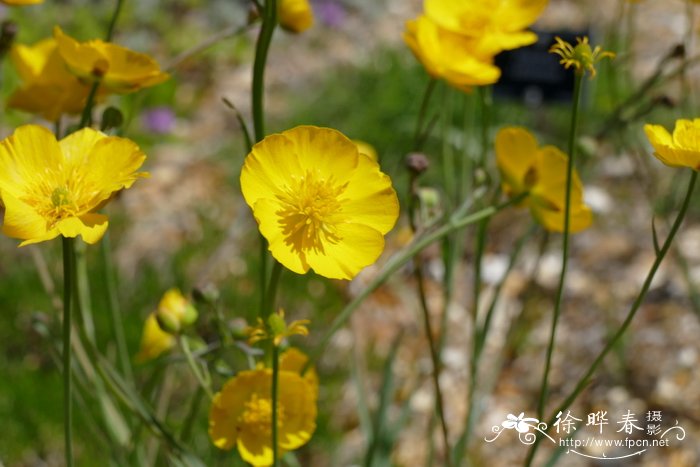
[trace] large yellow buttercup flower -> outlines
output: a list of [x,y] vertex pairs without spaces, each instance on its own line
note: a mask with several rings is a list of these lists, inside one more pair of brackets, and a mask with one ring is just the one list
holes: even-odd
[[148,55],[141,53],[107,42],[98,39],[85,42],[79,42],[64,33],[57,25],[54,29],[54,37],[57,42],[59,52],[70,71],[80,78],[89,82],[99,80],[102,86],[115,93],[127,93],[158,84],[168,79],[169,75],[161,70],[157,62]]
[[501,73],[499,68],[493,64],[493,55],[481,51],[478,39],[459,34],[443,28],[425,16],[421,16],[414,20],[407,21],[405,31],[403,35],[404,40],[418,60],[422,63],[428,73],[435,78],[444,79],[453,86],[463,90],[469,90],[472,86],[494,84],[499,78]]
[[478,50],[482,53],[494,55],[504,50],[509,50],[537,42],[537,35],[525,29],[534,23],[547,5],[548,0],[424,0],[424,9],[427,17],[442,28],[478,40]]
[[289,32],[300,33],[310,28],[313,24],[314,18],[313,11],[308,0],[278,0],[278,18],[280,26]]
[[22,87],[14,92],[9,98],[8,106],[42,116],[50,121],[56,121],[64,114],[79,114],[85,106],[90,87],[81,81],[74,75],[67,70],[65,64],[58,51],[56,41],[52,38],[48,38],[30,46],[18,44],[11,49],[11,59],[23,83]]
[[241,186],[244,198],[253,211],[261,232],[268,242],[271,253],[282,265],[297,273],[304,274],[311,268],[317,273],[329,278],[352,279],[360,270],[376,261],[384,247],[384,235],[392,229],[397,219],[399,210],[398,200],[389,177],[381,172],[376,162],[361,154],[353,142],[336,130],[311,126],[300,126],[278,134],[271,135],[255,145],[245,161],[241,175]]
[[[539,147],[534,136],[522,127],[508,127],[500,130],[496,136],[495,145],[498,169],[501,173],[503,191],[512,196],[528,193],[525,203],[529,208],[534,218],[548,230],[560,232],[564,230],[567,162],[567,156],[555,147],[551,146]],[[570,232],[574,233],[586,229],[592,223],[592,212],[583,200],[583,187],[578,174],[574,171],[572,180],[570,212]]]
[[[221,449],[229,450],[236,446],[243,460],[255,466],[268,466],[273,464],[272,435],[272,406],[271,395],[272,373],[271,369],[258,369],[250,371],[242,371],[224,385],[221,391],[214,396],[209,416],[209,434],[215,446]],[[278,416],[278,447],[280,454],[300,447],[310,440],[316,427],[316,389],[304,378],[295,371],[279,371]]]
[[5,207],[3,232],[9,236],[23,240],[20,246],[49,240],[61,235],[65,237],[75,237],[80,235],[86,243],[95,243],[102,237],[108,226],[107,216],[95,212],[117,192],[131,186],[138,178],[148,175],[137,171],[147,156],[129,139],[108,136],[89,128],[85,128],[66,137],[59,142],[50,131],[38,125],[26,125],[16,129],[14,134],[0,142],[0,198]]
[[663,126],[657,125],[647,124],[643,127],[646,135],[654,149],[654,156],[667,165],[675,167],[688,167],[694,170],[700,170],[700,119],[689,120],[685,119],[680,119],[676,121],[674,130],[672,136]]

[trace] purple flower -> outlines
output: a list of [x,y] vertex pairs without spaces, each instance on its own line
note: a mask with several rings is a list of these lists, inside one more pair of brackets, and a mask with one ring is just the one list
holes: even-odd
[[154,107],[145,111],[142,118],[147,129],[153,133],[162,134],[171,132],[175,122],[175,115],[172,109],[169,107],[161,106],[163,107]]
[[344,22],[346,15],[346,9],[336,0],[316,0],[314,3],[313,10],[322,23],[330,27],[338,27]]

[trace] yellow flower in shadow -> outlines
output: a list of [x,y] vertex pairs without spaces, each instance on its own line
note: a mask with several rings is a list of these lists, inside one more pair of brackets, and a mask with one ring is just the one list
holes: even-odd
[[12,62],[16,69],[23,83],[22,87],[11,94],[7,106],[39,115],[50,121],[56,121],[64,114],[79,114],[85,106],[90,87],[82,82],[74,75],[67,70],[65,64],[58,51],[56,41],[52,38],[48,38],[30,46],[20,44],[13,47],[10,54]]
[[461,90],[470,91],[472,86],[493,84],[500,78],[500,69],[493,64],[493,54],[485,53],[480,49],[479,39],[459,34],[443,28],[425,16],[421,16],[416,19],[406,22],[406,29],[403,36],[405,42],[432,77],[445,80],[451,85]]
[[310,269],[327,278],[351,279],[363,268],[375,262],[384,249],[384,235],[392,229],[397,219],[399,210],[398,200],[389,177],[380,171],[379,165],[368,157],[361,155],[353,142],[336,130],[309,126],[300,126],[278,134],[271,135],[255,145],[245,161],[240,178],[243,195],[247,203],[252,209],[262,235],[267,239],[271,253],[280,263],[292,271],[303,275]]
[[308,0],[278,0],[277,6],[278,8],[278,20],[281,27],[290,32],[295,33],[300,33],[308,29],[313,25],[314,19],[313,11]]
[[168,79],[169,75],[161,70],[157,62],[149,56],[99,39],[85,42],[79,42],[64,33],[57,25],[54,29],[54,37],[58,45],[58,49],[69,70],[80,78],[88,82],[99,80],[102,86],[115,93],[127,93],[158,84]]
[[574,46],[558,37],[555,38],[556,43],[550,49],[550,53],[558,54],[561,58],[560,62],[566,69],[573,67],[577,74],[583,74],[588,71],[590,80],[596,76],[596,70],[595,65],[604,58],[615,58],[615,53],[608,51],[603,51],[599,45],[594,48],[591,48],[588,37],[577,38],[577,44]]
[[537,36],[533,32],[524,30],[536,21],[547,5],[548,0],[424,0],[425,15],[442,28],[467,37],[478,40],[477,50],[481,53],[494,55],[504,50],[508,50],[532,44],[537,41]]
[[689,120],[685,119],[680,119],[676,121],[674,130],[672,135],[661,125],[645,124],[644,130],[648,139],[654,150],[654,156],[667,165],[675,167],[688,167],[694,170],[700,170],[700,119]]
[[[567,160],[567,156],[555,147],[551,146],[539,147],[534,136],[525,129],[517,127],[509,127],[499,130],[496,136],[495,147],[498,167],[502,177],[502,187],[505,193],[511,196],[516,196],[527,193],[524,204],[528,206],[534,218],[547,230],[560,232],[564,230]],[[576,233],[589,227],[592,221],[592,212],[583,199],[583,187],[578,175],[574,170],[572,182],[570,212],[570,233]]]
[[137,171],[147,156],[129,139],[107,136],[88,127],[66,137],[59,142],[49,130],[35,124],[18,127],[13,134],[0,142],[0,197],[5,207],[3,231],[6,235],[23,240],[20,246],[49,240],[61,235],[65,237],[74,237],[81,235],[86,243],[95,243],[102,237],[108,226],[108,217],[96,212],[117,192],[130,186],[139,178],[148,174]]
[[176,345],[176,338],[171,334],[162,330],[154,313],[150,313],[145,322],[140,345],[140,350],[136,357],[137,363],[142,363],[156,358]]
[[[272,370],[263,368],[239,373],[225,384],[220,392],[215,395],[209,414],[209,434],[214,445],[220,449],[229,450],[236,446],[243,460],[255,466],[269,466],[273,463],[272,442],[272,405],[271,396]],[[279,371],[278,416],[278,448],[280,453],[300,448],[310,440],[315,430],[317,413],[316,400],[317,389],[295,371]]]

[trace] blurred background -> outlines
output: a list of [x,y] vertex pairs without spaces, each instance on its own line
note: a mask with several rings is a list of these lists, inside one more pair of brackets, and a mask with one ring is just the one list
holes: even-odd
[[[110,100],[126,116],[122,134],[136,141],[148,155],[149,181],[137,184],[107,208],[128,348],[136,356],[144,320],[168,288],[218,290],[223,313],[234,329],[241,329],[256,315],[258,258],[256,225],[240,194],[238,176],[247,149],[236,115],[221,99],[227,99],[250,122],[250,79],[257,26],[245,29],[249,5],[244,0],[127,0],[116,28],[115,42],[152,55],[172,72],[172,79],[152,89]],[[684,1],[552,0],[536,27],[547,38],[547,31],[589,32],[592,42],[619,54],[615,60],[602,62],[595,80],[587,81],[579,141],[579,168],[595,218],[594,227],[573,237],[566,300],[557,338],[549,411],[567,394],[626,314],[654,258],[652,217],[662,240],[683,196],[687,171],[665,167],[652,157],[641,129],[645,121],[671,127],[676,118],[697,117],[699,7]],[[269,133],[304,124],[333,127],[376,148],[382,169],[391,176],[404,207],[408,186],[404,157],[410,152],[420,101],[429,77],[400,38],[406,21],[421,12],[420,0],[314,0],[315,25],[299,36],[277,30],[270,53],[265,104]],[[311,442],[296,454],[303,466],[349,466],[365,464],[367,426],[379,415],[385,428],[373,447],[373,465],[432,465],[428,431],[435,426],[429,358],[409,265],[361,305],[318,364],[321,382],[318,428]],[[561,454],[558,465],[700,466],[700,204],[694,202],[685,224],[628,333],[571,409],[579,418],[600,409],[609,411],[612,426],[623,412],[662,411],[666,428],[676,422],[686,430],[686,438],[617,464]],[[15,239],[0,239],[0,467],[62,466],[62,388],[58,363],[61,257],[57,241],[18,249]],[[482,397],[468,453],[470,465],[519,465],[528,449],[510,432],[491,444],[483,440],[510,414],[534,414],[560,265],[560,237],[536,229],[504,283],[478,381]],[[474,231],[463,232],[464,252],[456,268],[454,298],[446,305],[440,286],[444,271],[438,246],[425,251],[429,301],[438,329],[443,309],[447,311],[442,380],[449,429],[456,440],[465,422],[469,367]],[[284,273],[279,299],[292,319],[311,319],[311,335],[300,346],[311,349],[343,306],[377,273],[379,266],[411,239],[404,215],[388,238],[385,256],[350,283]],[[470,157],[478,152],[480,108],[476,94],[463,94],[440,83],[430,109],[431,115],[450,107],[451,114],[437,125],[423,150],[432,164],[420,181],[437,192],[436,212],[450,209],[441,201],[440,155],[448,149]],[[78,0],[47,0],[39,6],[0,9],[0,17],[18,24],[17,43],[30,44],[49,36],[55,23],[80,40],[103,37],[114,2]],[[496,90],[491,115],[491,139],[501,125],[524,125],[537,134],[540,143],[566,148],[570,106],[566,98],[549,101],[546,84],[503,98]],[[137,382],[167,423],[179,426],[196,383],[182,362],[167,358],[134,367]],[[502,280],[515,239],[529,228],[529,213],[514,208],[495,217],[489,226],[483,268],[483,302]],[[96,249],[87,249],[98,348],[114,357],[113,330],[108,316],[105,278]],[[109,457],[102,434],[93,430],[88,411],[78,410],[74,427],[78,465],[90,466]],[[191,448],[210,465],[236,465],[235,454],[218,451],[207,438],[207,405],[202,403],[193,429]],[[242,32],[182,61],[177,57],[218,32],[239,26]],[[36,120],[28,114],[8,109],[0,113],[0,137],[10,135],[16,126]],[[19,81],[8,59],[3,61],[0,93],[4,101]],[[206,338],[210,316],[200,308],[199,332]],[[543,444],[538,461],[542,466],[554,451]],[[381,391],[389,396],[377,416]],[[497,171],[484,175],[497,185]]]

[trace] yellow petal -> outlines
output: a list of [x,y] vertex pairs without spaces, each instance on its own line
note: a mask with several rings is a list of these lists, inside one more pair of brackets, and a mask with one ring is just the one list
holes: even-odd
[[273,454],[271,444],[271,440],[265,440],[256,434],[245,431],[238,436],[237,443],[237,447],[242,459],[255,467],[262,467],[271,466],[273,462]]
[[28,244],[51,239],[59,235],[59,233],[55,228],[48,232],[46,220],[35,212],[32,207],[21,201],[8,192],[2,192],[2,199],[5,206],[5,213],[3,227],[3,232],[10,237],[29,241],[21,244],[20,246]]
[[136,357],[136,361],[140,363],[157,358],[160,355],[175,346],[175,338],[161,329],[156,318],[155,314],[151,313],[145,321],[144,328],[141,340],[139,352]]
[[529,189],[526,185],[526,176],[536,166],[538,146],[535,137],[525,129],[520,127],[507,127],[501,129],[497,134],[495,140],[495,149],[498,168],[509,191],[518,194]]
[[55,226],[61,234],[66,237],[74,238],[80,235],[86,243],[93,244],[100,240],[104,234],[108,226],[108,221],[106,216],[93,213],[89,213],[79,217],[72,217],[61,220]]
[[287,451],[297,449],[308,442],[311,438],[316,428],[316,420],[317,412],[315,392],[309,384],[296,373],[286,372],[279,372],[279,387],[284,389],[279,391],[279,403],[284,412],[284,419],[279,434],[279,446]]
[[13,134],[0,142],[0,194],[8,193],[21,200],[36,181],[38,173],[43,175],[50,178],[53,173],[57,172],[61,164],[62,158],[59,146],[53,134],[47,129],[37,125],[27,125],[17,128]]
[[282,221],[279,215],[280,206],[272,201],[267,199],[259,199],[254,206],[254,214],[259,226],[260,231],[267,240],[269,244],[269,249],[273,257],[288,269],[298,274],[305,274],[309,269],[309,265],[306,259],[306,255],[286,239],[280,225]]
[[84,184],[94,187],[94,191],[90,200],[90,205],[96,207],[103,201],[109,198],[114,192],[130,187],[137,179],[149,175],[142,172],[136,172],[146,159],[145,155],[135,143],[125,138],[107,136],[90,128],[84,128],[61,140],[60,145],[68,163],[76,167],[89,166],[90,170],[84,174]]
[[281,27],[291,32],[298,33],[305,31],[313,25],[314,17],[313,12],[308,0],[280,0],[278,3],[278,18]]
[[336,243],[326,242],[323,246],[325,250],[324,254],[312,250],[306,253],[306,258],[309,265],[316,273],[328,278],[349,280],[353,278],[365,267],[375,262],[380,255],[384,247],[384,237],[379,231],[365,225],[355,224],[339,224],[337,228],[337,234],[341,240]]
[[357,169],[346,190],[343,194],[347,201],[343,203],[342,210],[343,215],[351,219],[353,223],[362,224],[369,226],[383,234],[388,233],[394,226],[399,214],[399,205],[398,198],[392,186],[390,177],[379,171],[378,165],[368,158],[359,161]]
[[[556,232],[563,232],[564,228],[564,213],[563,208],[560,210],[552,210],[532,202],[531,207],[533,216],[542,224],[545,229]],[[571,206],[569,228],[571,233],[577,233],[589,227],[592,223],[593,216],[591,210],[586,205],[580,204]]]

